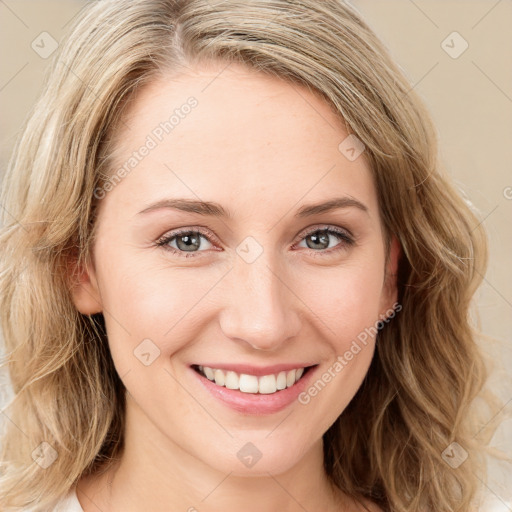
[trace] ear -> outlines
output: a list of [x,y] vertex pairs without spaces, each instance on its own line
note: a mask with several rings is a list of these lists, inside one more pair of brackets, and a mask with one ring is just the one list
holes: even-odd
[[390,243],[389,253],[385,271],[385,281],[381,298],[381,310],[380,312],[382,317],[387,317],[389,313],[398,299],[398,286],[397,281],[398,265],[401,254],[401,246],[396,236],[393,234]]
[[76,258],[72,257],[67,263],[70,288],[71,297],[74,304],[79,312],[86,315],[102,312],[102,303],[95,271],[93,263],[89,260],[85,263],[79,265]]

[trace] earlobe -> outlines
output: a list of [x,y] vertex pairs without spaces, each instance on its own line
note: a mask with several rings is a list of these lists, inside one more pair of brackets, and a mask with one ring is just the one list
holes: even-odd
[[78,265],[76,260],[68,262],[68,271],[70,291],[73,303],[79,312],[86,315],[91,315],[97,313],[102,312],[102,304],[95,272],[93,266],[90,262]]

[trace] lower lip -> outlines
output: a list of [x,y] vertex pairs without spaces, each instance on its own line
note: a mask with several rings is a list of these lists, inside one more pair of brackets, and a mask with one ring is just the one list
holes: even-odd
[[272,394],[263,394],[247,393],[219,386],[191,368],[190,369],[195,377],[212,396],[239,413],[258,415],[272,414],[281,411],[298,399],[299,394],[306,388],[317,368],[317,366],[310,368],[294,385],[290,387]]

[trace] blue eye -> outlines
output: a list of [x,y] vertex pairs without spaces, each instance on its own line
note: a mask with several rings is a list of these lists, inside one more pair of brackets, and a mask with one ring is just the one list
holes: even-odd
[[[156,242],[156,245],[181,257],[196,257],[205,250],[210,249],[213,245],[208,235],[200,229],[181,229],[183,230],[174,231],[165,235]],[[300,237],[300,241],[306,241],[306,246],[314,256],[328,255],[341,250],[346,250],[356,242],[347,231],[340,228],[328,227],[316,228],[307,232]],[[331,242],[332,238],[337,239],[340,243],[332,245]],[[205,248],[202,240],[206,241],[207,246]]]

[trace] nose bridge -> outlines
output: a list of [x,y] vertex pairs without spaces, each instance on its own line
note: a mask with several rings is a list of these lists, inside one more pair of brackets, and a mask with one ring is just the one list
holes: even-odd
[[[262,350],[274,350],[278,348],[291,337],[296,336],[300,328],[299,316],[295,308],[297,304],[292,293],[285,284],[285,276],[281,275],[270,251],[260,250],[249,240],[248,251],[243,253],[244,243],[240,244],[238,251],[240,257],[235,258],[234,269],[230,274],[221,319],[221,328],[227,337],[244,341],[256,348]],[[255,256],[255,251],[261,253]]]

